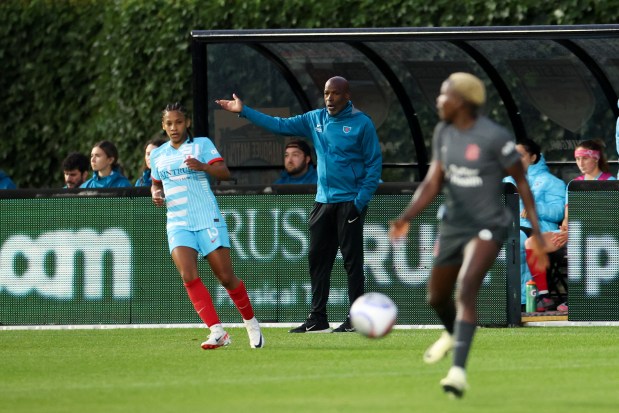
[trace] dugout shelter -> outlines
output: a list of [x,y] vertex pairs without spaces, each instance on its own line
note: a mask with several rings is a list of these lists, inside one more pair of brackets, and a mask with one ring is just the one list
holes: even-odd
[[425,176],[430,158],[432,131],[438,119],[434,103],[441,83],[450,73],[457,71],[471,72],[481,78],[487,86],[488,96],[485,113],[511,130],[516,138],[527,137],[539,142],[551,170],[567,182],[579,173],[573,161],[573,149],[579,140],[601,138],[607,143],[607,154],[612,166],[616,168],[615,124],[619,113],[617,98],[619,87],[619,25],[566,26],[405,28],[191,31],[194,93],[194,127],[197,134],[211,136],[225,154],[230,167],[236,171],[239,184],[267,184],[275,180],[282,164],[283,147],[287,138],[272,135],[218,108],[214,99],[229,98],[234,91],[250,106],[278,116],[290,116],[323,106],[322,95],[325,81],[331,76],[342,75],[350,81],[353,104],[371,116],[376,125],[383,153],[383,181],[388,182],[417,182]]

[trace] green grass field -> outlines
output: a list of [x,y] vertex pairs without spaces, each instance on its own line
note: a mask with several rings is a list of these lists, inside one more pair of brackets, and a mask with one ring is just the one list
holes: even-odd
[[619,327],[549,327],[544,328],[478,329],[468,366],[469,390],[463,400],[449,400],[437,384],[449,367],[450,359],[428,367],[420,360],[424,349],[438,337],[440,330],[396,330],[384,339],[370,340],[355,334],[290,334],[283,328],[265,328],[267,348],[250,350],[244,329],[229,328],[233,341],[231,347],[205,352],[199,346],[207,330],[196,329],[22,330],[0,331],[0,412],[272,412],[518,412],[619,412]]

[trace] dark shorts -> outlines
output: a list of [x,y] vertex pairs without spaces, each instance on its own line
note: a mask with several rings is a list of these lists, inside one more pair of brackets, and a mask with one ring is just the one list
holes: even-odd
[[439,235],[434,246],[434,266],[444,266],[461,265],[463,261],[463,253],[466,246],[472,239],[477,238],[484,240],[493,240],[500,246],[503,244],[507,236],[508,226],[501,227],[478,229],[457,228],[445,226],[441,226]]

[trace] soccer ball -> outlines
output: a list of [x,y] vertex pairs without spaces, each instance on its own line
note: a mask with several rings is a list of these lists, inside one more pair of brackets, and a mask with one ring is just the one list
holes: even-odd
[[350,312],[352,326],[361,334],[370,338],[378,338],[387,335],[391,330],[396,320],[397,312],[397,308],[394,302],[384,294],[375,292],[371,292],[363,295],[354,301],[351,307]]

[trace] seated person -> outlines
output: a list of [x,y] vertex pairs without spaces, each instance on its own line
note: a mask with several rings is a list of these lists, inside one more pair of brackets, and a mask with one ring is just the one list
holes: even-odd
[[[617,118],[616,127],[616,148],[618,155],[619,153],[619,117]],[[618,101],[618,108],[619,106],[619,99]],[[619,178],[619,171],[617,177]]]
[[72,152],[63,161],[63,165],[64,180],[65,184],[64,188],[79,188],[88,178],[90,163],[89,158],[84,154],[77,152]]
[[151,172],[150,155],[153,150],[158,147],[167,142],[167,140],[161,137],[157,137],[150,140],[145,144],[144,149],[144,158],[143,171],[142,175],[135,181],[135,187],[144,186],[150,187],[152,185]]
[[[566,187],[564,181],[553,175],[549,170],[539,145],[532,140],[524,138],[517,142],[516,149],[520,153],[527,180],[533,194],[541,232],[556,231],[563,219]],[[525,254],[525,241],[531,234],[531,224],[528,219],[522,201],[520,201],[520,239],[521,305],[526,304],[526,283],[532,278],[528,267]],[[506,177],[503,181],[516,184],[512,177]]]
[[80,188],[104,188],[127,187],[132,186],[128,179],[122,174],[118,160],[118,151],[116,147],[112,142],[103,140],[95,144],[91,152],[91,165],[94,173],[92,177],[81,185]]
[[16,189],[16,186],[9,176],[2,170],[0,170],[0,189]]
[[[601,141],[595,140],[587,140],[579,143],[575,150],[574,155],[577,165],[583,175],[577,177],[572,181],[589,180],[615,180],[615,177],[609,173],[609,169],[607,161],[603,151],[604,145]],[[549,297],[548,284],[546,276],[547,274],[546,270],[535,270],[535,260],[531,252],[532,241],[529,237],[525,242],[526,260],[538,290],[536,311],[543,312],[555,306],[554,300]],[[566,189],[566,198],[564,218],[558,231],[546,232],[542,234],[548,249],[547,252],[550,254],[566,246],[568,238],[568,214],[567,191]],[[568,311],[567,303],[563,303],[556,308],[560,311]]]
[[285,168],[280,177],[274,184],[317,184],[317,172],[312,162],[310,146],[303,140],[297,139],[289,142],[285,147],[284,164]]

